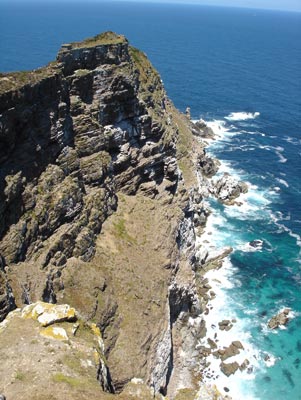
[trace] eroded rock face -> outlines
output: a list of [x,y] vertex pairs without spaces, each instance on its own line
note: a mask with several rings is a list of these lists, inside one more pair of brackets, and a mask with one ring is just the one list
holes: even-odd
[[199,154],[199,159],[198,164],[199,162],[199,167],[205,176],[210,178],[214,176],[217,172],[220,164],[219,161],[208,156],[207,155],[204,148],[202,153]]
[[[161,103],[165,95],[159,76],[141,52],[129,48],[127,40],[123,37],[111,33],[93,40],[63,46],[58,55],[54,73],[44,78],[42,72],[34,82],[2,93],[0,100],[0,147],[6,151],[1,155],[0,198],[0,266],[10,266],[19,262],[33,262],[40,268],[55,270],[65,265],[70,256],[90,261],[95,253],[95,241],[104,221],[117,207],[117,191],[121,190],[132,195],[140,190],[150,196],[158,194],[158,185],[164,183],[167,190],[173,193],[177,186],[178,174],[175,152],[176,129],[171,126],[168,130],[164,125],[166,116]],[[55,275],[51,272],[48,285]]]
[[[198,352],[194,350],[197,341],[204,331],[201,307],[195,285],[195,226],[204,227],[208,213],[192,188],[197,182],[194,169],[204,154],[201,144],[194,138],[192,125],[185,116],[178,113],[167,98],[160,78],[143,53],[131,47],[124,37],[110,32],[85,41],[62,46],[56,61],[47,67],[25,74],[8,74],[0,84],[0,320],[13,309],[27,304],[28,335],[33,324],[41,323],[40,336],[45,340],[52,339],[64,347],[66,340],[82,326],[75,325],[69,329],[77,317],[74,312],[75,307],[84,321],[95,321],[102,334],[104,362],[100,356],[95,377],[104,391],[121,392],[118,398],[128,399],[127,394],[140,400],[138,392],[159,398],[167,393],[171,399],[183,385],[194,391],[200,378],[195,379],[192,372],[197,366]],[[106,394],[95,395],[94,388],[85,388],[86,398],[106,398]],[[207,157],[203,166],[204,173],[211,175],[215,167]],[[55,310],[45,303],[61,303]],[[72,382],[68,374],[64,384]],[[137,377],[143,381],[132,381]]]

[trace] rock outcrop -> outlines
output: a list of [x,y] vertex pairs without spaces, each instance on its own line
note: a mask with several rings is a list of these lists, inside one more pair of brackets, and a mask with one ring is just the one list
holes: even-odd
[[222,202],[226,204],[233,204],[234,200],[244,193],[247,193],[248,187],[246,183],[241,181],[238,181],[232,176],[225,172],[222,177],[215,183],[214,189],[214,193],[217,198]]
[[283,326],[287,324],[288,323],[290,319],[289,314],[291,310],[292,309],[286,308],[285,308],[276,315],[271,318],[268,323],[268,327],[271,329],[275,329],[279,327],[279,326]]
[[[198,341],[206,335],[204,315],[208,290],[199,271],[209,256],[195,246],[196,233],[202,230],[209,214],[200,185],[200,178],[211,179],[218,169],[218,162],[207,156],[201,138],[213,134],[204,123],[193,124],[187,116],[178,112],[167,97],[160,77],[143,53],[131,46],[123,36],[108,32],[81,42],[63,45],[55,61],[45,67],[29,72],[17,72],[0,76],[0,318],[2,324],[0,349],[17,349],[11,360],[1,357],[1,368],[6,370],[7,377],[14,375],[14,387],[10,387],[10,377],[0,387],[0,391],[16,400],[24,398],[26,392],[30,398],[69,399],[79,398],[111,399],[114,393],[117,399],[162,399],[167,394],[169,399],[198,398],[202,395],[212,398],[221,398],[216,389],[202,385],[199,370],[200,351],[196,350]],[[218,184],[216,191],[220,200],[231,201],[237,194],[237,188],[229,184],[229,179]],[[31,365],[28,351],[35,352]],[[52,393],[47,393],[47,384],[53,386]],[[97,357],[92,360],[92,352],[97,349]]]

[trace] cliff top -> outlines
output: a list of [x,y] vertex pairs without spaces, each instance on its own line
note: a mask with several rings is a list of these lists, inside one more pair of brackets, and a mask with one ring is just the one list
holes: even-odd
[[67,47],[65,48],[72,49],[76,48],[95,47],[101,45],[105,45],[118,44],[127,42],[127,40],[124,35],[119,35],[114,32],[110,31],[108,31],[97,35],[96,36],[85,39],[83,41],[77,42],[71,42],[73,43],[63,45],[62,48]]
[[[0,73],[0,95],[13,90],[17,90],[27,85],[32,85],[44,79],[54,75],[55,73],[60,72],[60,66],[58,61],[52,61],[46,66],[29,71],[23,71],[4,73]],[[62,45],[62,46],[58,54],[62,54],[71,50],[78,49],[91,48],[100,46],[104,46],[127,43],[127,39],[123,35],[119,35],[111,31],[109,31],[97,35],[79,42],[74,42]]]
[[34,70],[28,71],[21,71],[5,73],[0,73],[0,95],[10,91],[19,89],[27,85],[32,85],[40,81],[45,78],[53,76],[58,70],[58,66],[56,62],[52,62],[46,66]]

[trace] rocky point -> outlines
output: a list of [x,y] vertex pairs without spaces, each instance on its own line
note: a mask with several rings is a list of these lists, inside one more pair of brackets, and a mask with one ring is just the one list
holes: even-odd
[[[221,255],[211,258],[195,247],[195,236],[204,228],[209,211],[203,200],[210,192],[222,201],[231,202],[247,187],[224,176],[215,186],[211,179],[220,164],[206,155],[204,139],[213,134],[203,121],[193,124],[186,115],[179,113],[168,98],[159,75],[144,53],[130,46],[126,38],[110,31],[79,42],[62,45],[55,61],[39,69],[0,75],[0,296],[1,375],[0,392],[8,399],[75,399],[162,399],[167,395],[169,399],[222,399],[217,389],[203,384],[199,362],[203,355],[197,349],[198,341],[206,336],[205,314],[209,288],[203,276],[207,261],[220,260]],[[241,346],[233,342],[227,352],[236,353]]]

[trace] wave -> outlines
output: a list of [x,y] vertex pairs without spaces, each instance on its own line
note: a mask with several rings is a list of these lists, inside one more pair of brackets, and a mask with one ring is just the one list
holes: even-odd
[[284,157],[282,153],[284,152],[284,148],[280,146],[261,145],[260,145],[259,144],[259,149],[270,151],[274,151],[274,152],[279,158],[279,162],[281,163],[285,163],[287,162],[287,158]]
[[230,131],[231,127],[227,127],[226,124],[226,122],[222,120],[214,120],[212,121],[206,121],[207,126],[211,128],[218,139],[220,139],[222,138]]
[[[298,246],[299,250],[299,255],[301,255],[301,236],[288,227],[284,224],[279,223],[279,216],[274,214],[271,214],[271,217],[276,226],[279,228],[279,233],[284,232],[288,233],[288,235],[296,240],[296,245]],[[301,263],[301,260],[298,261]]]
[[285,135],[282,139],[288,143],[295,145],[299,145],[301,144],[301,140],[295,137],[286,136]]
[[289,186],[289,184],[285,180],[280,178],[276,178],[277,181],[284,186],[288,188]]
[[230,121],[243,121],[257,118],[260,114],[259,112],[252,113],[248,112],[232,112],[226,117],[224,118]]

